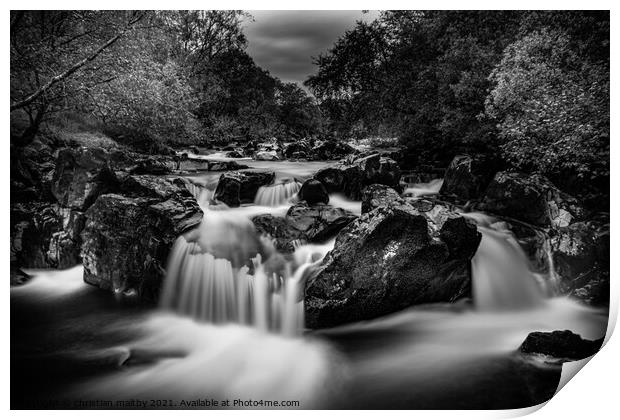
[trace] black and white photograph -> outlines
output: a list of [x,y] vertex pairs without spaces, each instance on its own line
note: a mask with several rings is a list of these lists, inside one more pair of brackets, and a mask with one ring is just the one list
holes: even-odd
[[10,116],[4,128],[10,135],[10,279],[10,410],[514,410],[543,405],[555,395],[570,363],[596,358],[615,320],[610,289],[610,10],[72,10],[51,2],[48,10],[6,10],[10,25]]

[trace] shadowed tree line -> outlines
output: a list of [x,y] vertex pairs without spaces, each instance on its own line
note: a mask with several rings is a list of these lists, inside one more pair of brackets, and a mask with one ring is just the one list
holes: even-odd
[[243,11],[12,11],[11,16],[11,108],[12,144],[27,145],[42,128],[70,124],[99,129],[117,139],[143,147],[158,143],[199,145],[236,140],[248,141],[267,137],[300,138],[317,133],[321,128],[320,112],[314,100],[295,84],[282,82],[255,64],[245,50],[247,42],[241,26],[252,17]]
[[540,171],[556,179],[568,179],[573,183],[605,182],[609,175],[609,13],[605,11],[387,11],[371,23],[361,22],[341,36],[330,50],[316,59],[318,71],[305,82],[320,101],[329,127],[347,135],[360,132],[364,135],[390,135],[398,137],[407,152],[403,164],[412,168],[422,163],[438,161],[445,166],[456,153],[481,153],[495,155],[509,165],[525,171]]

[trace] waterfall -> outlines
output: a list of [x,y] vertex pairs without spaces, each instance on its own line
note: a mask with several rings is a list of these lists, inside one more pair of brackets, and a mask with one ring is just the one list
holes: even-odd
[[197,320],[216,324],[237,323],[254,326],[260,330],[276,332],[288,336],[294,336],[304,330],[303,292],[306,279],[312,272],[314,266],[334,245],[300,245],[289,261],[281,255],[263,238],[259,237],[247,214],[230,209],[216,210],[205,208],[205,216],[198,227],[180,236],[175,242],[169,256],[160,305],[164,308]]
[[301,183],[294,181],[282,183],[269,186],[261,186],[257,192],[254,203],[261,206],[274,207],[287,203],[290,199],[292,197],[300,191]]
[[432,195],[436,195],[439,191],[443,183],[443,179],[434,179],[426,183],[416,183],[409,186],[405,189],[404,194],[405,196],[416,197],[420,197]]
[[466,213],[462,215],[473,219],[478,225],[478,229],[482,235],[482,239],[477,251],[472,260],[472,287],[474,304],[478,310],[485,311],[529,309],[543,305],[545,301],[544,293],[532,271],[527,257],[511,231],[506,228],[505,223],[495,223],[491,217],[480,213]]
[[188,190],[196,199],[198,203],[201,208],[208,208],[209,204],[213,197],[214,190],[211,190],[206,187],[196,184],[192,182],[186,181],[185,183]]

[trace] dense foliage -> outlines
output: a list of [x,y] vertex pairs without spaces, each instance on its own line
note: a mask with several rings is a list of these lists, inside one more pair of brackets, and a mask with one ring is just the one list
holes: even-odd
[[491,153],[502,157],[510,165],[526,171],[540,171],[554,177],[569,173],[588,179],[609,175],[609,13],[571,11],[543,12],[509,11],[388,11],[372,23],[359,22],[356,27],[344,34],[329,51],[315,59],[319,70],[305,82],[320,101],[330,127],[345,136],[353,136],[360,125],[365,126],[364,135],[389,133],[400,137],[408,152],[404,163],[413,166],[424,162],[437,161],[444,165],[457,153]]
[[317,133],[323,126],[316,102],[297,86],[281,82],[256,65],[245,49],[247,43],[242,30],[243,22],[252,17],[242,11],[160,11],[144,12],[110,11],[15,11],[11,13],[11,100],[12,142],[27,144],[41,127],[61,121],[60,115],[73,115],[95,121],[98,128],[116,137],[135,143],[207,144],[263,138],[298,138]]

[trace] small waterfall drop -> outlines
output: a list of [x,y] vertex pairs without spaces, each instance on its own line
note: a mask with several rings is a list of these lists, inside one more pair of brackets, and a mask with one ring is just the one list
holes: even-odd
[[405,196],[416,197],[420,197],[439,194],[438,193],[443,183],[443,179],[434,179],[426,183],[418,183],[412,184],[405,189],[404,194]]
[[188,181],[185,183],[188,190],[196,199],[198,203],[201,208],[205,208],[209,206],[209,204],[213,197],[214,190],[211,190],[205,187]]
[[280,183],[268,186],[261,186],[257,192],[254,202],[259,206],[274,207],[287,203],[294,195],[298,193],[302,184],[294,180],[289,182]]
[[314,266],[334,245],[301,245],[288,260],[276,251],[270,241],[259,236],[249,218],[250,213],[208,204],[203,207],[205,214],[199,226],[177,238],[169,256],[160,305],[164,308],[201,321],[217,324],[236,323],[255,326],[258,330],[277,332],[287,336],[297,336],[304,328],[303,292],[306,279],[312,272]]
[[482,239],[477,251],[472,260],[472,284],[474,304],[479,311],[491,311],[530,309],[544,305],[546,299],[526,256],[511,231],[507,229],[503,222],[496,222],[489,216],[478,213],[466,213],[462,215],[473,219],[478,225],[478,229],[482,234]]

